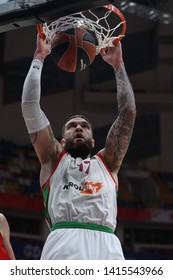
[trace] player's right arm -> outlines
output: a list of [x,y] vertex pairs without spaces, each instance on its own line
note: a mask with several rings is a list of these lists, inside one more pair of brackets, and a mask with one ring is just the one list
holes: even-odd
[[[44,167],[44,177],[48,177],[50,174],[57,159],[58,154],[61,152],[62,148],[60,144],[54,137],[49,121],[40,106],[41,85],[41,76],[44,59],[50,54],[50,45],[45,41],[38,36],[37,37],[37,47],[35,52],[34,57],[27,75],[24,83],[22,95],[22,112],[27,128],[29,134],[33,145],[42,167],[42,170]],[[41,181],[43,181],[48,178],[42,178]]]

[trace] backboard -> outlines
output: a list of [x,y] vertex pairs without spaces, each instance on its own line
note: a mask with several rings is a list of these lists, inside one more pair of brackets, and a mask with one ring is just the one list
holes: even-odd
[[12,30],[28,26],[35,25],[47,21],[54,20],[60,17],[81,11],[102,6],[103,5],[112,4],[117,1],[111,0],[33,0],[0,0],[0,33],[6,32]]

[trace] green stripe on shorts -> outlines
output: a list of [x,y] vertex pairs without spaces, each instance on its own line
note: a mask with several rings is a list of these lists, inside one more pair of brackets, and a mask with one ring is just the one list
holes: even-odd
[[80,228],[94,230],[101,231],[109,233],[114,234],[114,231],[110,228],[106,226],[101,225],[92,223],[73,222],[59,222],[55,224],[51,227],[52,232],[53,231],[56,229],[65,228]]

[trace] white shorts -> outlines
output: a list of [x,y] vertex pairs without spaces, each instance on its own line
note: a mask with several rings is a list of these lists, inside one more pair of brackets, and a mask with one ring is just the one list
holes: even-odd
[[57,229],[51,232],[47,238],[41,256],[41,260],[124,260],[124,257],[121,245],[119,239],[113,234],[105,232],[95,230],[76,228],[60,228],[62,229]]

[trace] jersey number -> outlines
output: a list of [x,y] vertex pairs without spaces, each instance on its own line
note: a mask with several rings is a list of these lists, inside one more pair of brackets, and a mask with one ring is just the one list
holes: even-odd
[[90,165],[90,161],[82,161],[84,162],[78,165],[79,167],[79,171],[82,172],[86,173],[87,175],[89,173]]

